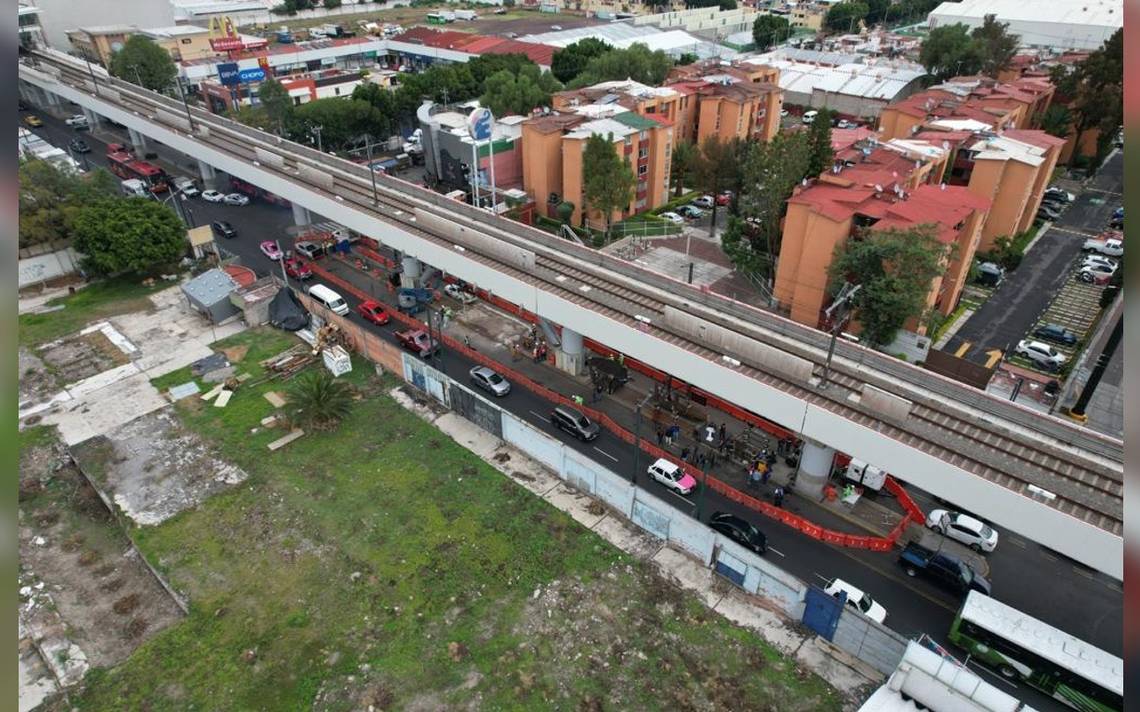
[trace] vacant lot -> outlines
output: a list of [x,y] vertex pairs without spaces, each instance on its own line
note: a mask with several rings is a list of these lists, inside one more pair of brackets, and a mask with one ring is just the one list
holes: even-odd
[[112,280],[95,283],[72,294],[49,302],[49,306],[63,306],[59,310],[46,313],[23,314],[19,316],[19,344],[29,346],[34,346],[52,341],[79,330],[88,323],[131,312],[146,311],[152,307],[147,296],[161,289],[169,287],[172,283],[160,280],[150,287],[135,281]]
[[[359,363],[348,379],[359,392],[350,417],[333,433],[307,435],[273,454],[265,446],[283,432],[258,426],[272,409],[261,393],[284,388],[276,381],[240,390],[223,410],[189,397],[175,406],[186,425],[217,445],[224,456],[249,474],[247,482],[159,525],[136,530],[146,555],[192,600],[190,617],[152,640],[118,668],[89,674],[86,688],[71,699],[80,709],[315,709],[319,710],[562,709],[737,709],[795,711],[839,710],[841,701],[829,686],[774,652],[759,637],[724,621],[540,499],[534,497],[397,405],[383,392],[395,382],[375,379],[368,364]],[[256,360],[277,351],[284,339],[259,330],[240,335],[225,345],[250,345],[244,366],[257,379]],[[164,387],[190,379],[185,372],[163,378]]]

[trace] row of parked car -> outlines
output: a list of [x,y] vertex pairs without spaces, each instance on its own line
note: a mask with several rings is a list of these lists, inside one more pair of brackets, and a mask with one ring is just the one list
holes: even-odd
[[658,216],[680,226],[687,220],[692,220],[702,217],[706,210],[710,210],[715,206],[726,206],[731,202],[733,195],[732,191],[727,190],[716,196],[703,195],[684,205],[679,206],[672,211],[662,213]]

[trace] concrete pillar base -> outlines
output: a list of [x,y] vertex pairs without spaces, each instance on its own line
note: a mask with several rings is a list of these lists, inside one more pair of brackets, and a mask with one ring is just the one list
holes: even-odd
[[555,363],[558,368],[572,375],[580,375],[585,371],[586,363],[586,355],[584,350],[582,336],[578,333],[564,327],[561,332],[561,346],[555,353]]
[[137,156],[142,157],[147,153],[147,148],[144,136],[136,130],[128,128],[129,138]]
[[400,274],[401,288],[410,289],[418,288],[421,284],[421,279],[423,266],[419,259],[414,257],[405,255],[401,259],[402,270]]
[[199,170],[204,189],[218,189],[218,179],[216,170],[209,164],[199,159],[198,164]]
[[804,439],[804,441],[794,488],[797,493],[805,497],[818,499],[822,497],[823,489],[829,479],[835,453],[834,449],[813,441]]
[[311,217],[308,209],[295,203],[292,203],[292,208],[294,223],[298,226],[303,226],[311,224]]
[[95,112],[85,107],[81,111],[86,118],[90,129],[95,131],[100,125],[100,116]]

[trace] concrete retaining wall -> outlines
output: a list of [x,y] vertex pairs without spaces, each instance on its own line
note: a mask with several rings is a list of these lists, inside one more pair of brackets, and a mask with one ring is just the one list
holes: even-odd
[[80,255],[73,249],[69,247],[64,249],[40,255],[19,259],[18,266],[18,287],[22,288],[58,277],[79,272],[79,265]]

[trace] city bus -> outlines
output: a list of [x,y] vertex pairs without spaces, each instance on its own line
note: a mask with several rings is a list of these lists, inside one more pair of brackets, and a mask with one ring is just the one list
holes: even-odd
[[952,643],[969,653],[972,658],[988,665],[1010,680],[1021,680],[1075,709],[1085,712],[1120,712],[1123,708],[1123,660],[977,591],[970,591],[947,636]]
[[146,161],[136,159],[133,155],[124,151],[113,151],[106,154],[110,170],[124,180],[136,179],[142,181],[152,193],[159,193],[168,190],[168,177],[162,169]]

